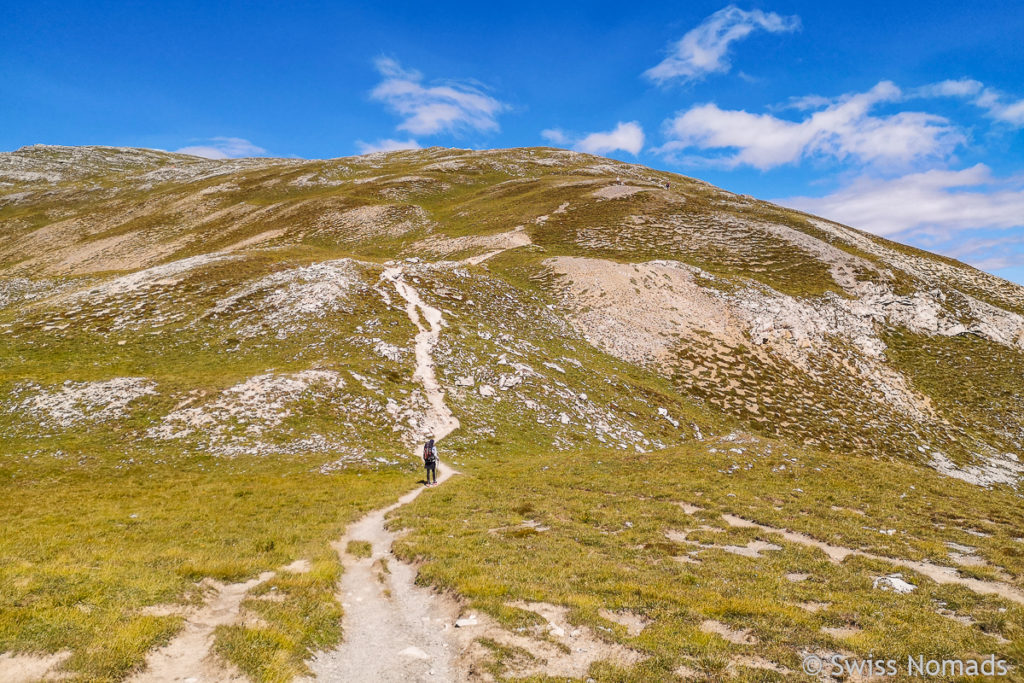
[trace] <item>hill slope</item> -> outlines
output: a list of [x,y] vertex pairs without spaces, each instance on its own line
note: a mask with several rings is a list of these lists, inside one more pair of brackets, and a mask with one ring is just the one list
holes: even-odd
[[[201,602],[200,580],[240,581],[301,558],[314,560],[316,580],[295,578],[278,607],[250,597],[243,610],[253,618],[217,632],[218,652],[251,676],[267,679],[301,674],[308,654],[338,641],[338,607],[330,596],[340,565],[327,544],[352,520],[410,486],[416,447],[448,409],[461,425],[444,440],[444,452],[465,474],[395,514],[413,531],[395,546],[402,557],[422,559],[421,576],[497,620],[494,629],[542,626],[538,601],[569,610],[560,618],[630,650],[616,662],[589,661],[574,673],[619,677],[792,675],[801,652],[912,653],[925,646],[952,654],[997,652],[1014,662],[1022,571],[1018,484],[1024,424],[1024,289],[965,265],[683,177],[581,154],[545,148],[474,152],[438,148],[323,161],[255,159],[221,161],[136,149],[32,147],[0,155],[0,471],[11,532],[1,538],[0,651],[71,652],[61,666],[85,676],[120,678],[141,667],[147,651],[171,637],[188,615],[152,606]],[[429,357],[446,405],[428,392],[413,342],[421,332],[397,281],[439,312]],[[488,637],[475,642],[491,676],[544,672],[513,644]],[[959,563],[953,582],[926,578],[911,599],[872,588],[887,563],[923,574]],[[784,530],[860,554],[837,564]],[[634,633],[611,618],[626,612],[648,626]]]

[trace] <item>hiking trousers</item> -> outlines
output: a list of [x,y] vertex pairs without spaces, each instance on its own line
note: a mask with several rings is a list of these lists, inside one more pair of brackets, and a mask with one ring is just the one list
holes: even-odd
[[431,483],[431,477],[433,477],[433,482],[436,483],[437,475],[436,476],[437,461],[426,461],[425,465],[427,477],[427,484]]

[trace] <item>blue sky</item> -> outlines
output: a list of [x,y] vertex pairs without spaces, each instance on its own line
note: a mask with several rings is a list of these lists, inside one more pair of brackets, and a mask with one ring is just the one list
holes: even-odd
[[562,2],[473,3],[49,2],[0,2],[0,150],[36,143],[141,146],[218,156],[267,155],[325,158],[401,146],[503,147],[554,144],[693,175],[733,191],[778,201],[966,261],[1016,281],[1024,283],[1024,4],[1019,1],[953,2],[696,2],[680,3]]

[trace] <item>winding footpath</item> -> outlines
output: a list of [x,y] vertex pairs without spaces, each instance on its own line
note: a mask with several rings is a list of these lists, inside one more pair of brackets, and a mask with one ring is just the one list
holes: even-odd
[[[440,599],[432,590],[415,584],[416,568],[396,560],[390,551],[398,534],[387,529],[385,519],[391,511],[416,499],[426,489],[417,488],[402,497],[393,505],[371,512],[349,527],[344,537],[334,544],[344,566],[338,597],[344,608],[343,642],[337,649],[317,655],[309,664],[317,679],[335,682],[365,682],[452,681],[461,679],[456,662],[459,648],[452,628],[459,608],[451,601]],[[432,352],[444,323],[441,311],[425,304],[415,289],[405,281],[402,269],[395,266],[384,271],[383,280],[391,283],[405,302],[408,316],[419,331],[415,337],[416,379],[424,389],[429,406],[423,429],[439,441],[459,427],[459,422],[447,407],[434,370]],[[347,552],[349,541],[368,541],[372,546],[371,557],[358,558]],[[442,483],[456,473],[449,467],[439,466],[438,483]]]
[[[393,283],[397,292],[406,302],[406,313],[418,330],[415,340],[415,350],[416,368],[413,379],[422,383],[430,408],[425,418],[425,429],[431,434],[424,434],[424,438],[432,435],[438,442],[459,427],[459,422],[445,405],[445,395],[436,378],[432,353],[434,347],[438,341],[443,324],[443,317],[441,311],[425,304],[415,289],[404,280],[404,273],[398,266],[384,270],[382,278]],[[428,324],[425,328],[420,315]]]

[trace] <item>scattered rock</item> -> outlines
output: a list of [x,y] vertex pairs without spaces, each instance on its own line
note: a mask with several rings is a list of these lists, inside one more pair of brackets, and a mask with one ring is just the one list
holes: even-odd
[[746,557],[755,558],[761,557],[761,552],[766,551],[775,551],[783,549],[779,546],[771,543],[757,540],[749,541],[746,546],[724,545],[715,547],[728,552]]
[[891,591],[900,594],[907,594],[915,590],[918,587],[903,580],[902,574],[897,573],[889,575],[875,578],[873,582],[873,588],[885,591]]
[[77,382],[67,381],[58,389],[44,389],[32,383],[20,385],[14,389],[13,396],[27,392],[36,392],[31,396],[21,401],[17,406],[17,410],[34,416],[44,423],[68,429],[79,424],[105,422],[123,417],[127,414],[129,404],[144,396],[156,395],[156,383],[146,378],[138,377],[120,377],[109,380],[93,382]]
[[455,621],[455,627],[460,628],[472,627],[478,625],[478,621],[476,615],[471,615],[468,617],[460,618]]
[[498,386],[502,391],[506,391],[521,384],[523,381],[523,377],[517,374],[503,374],[499,376]]

